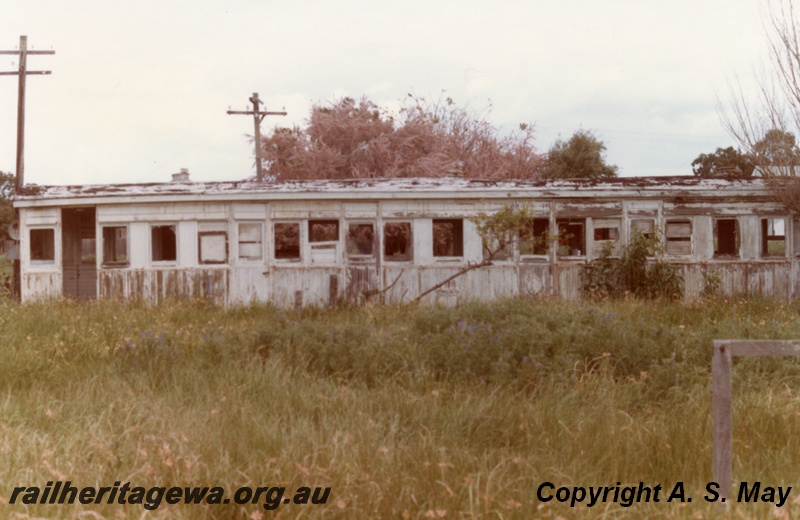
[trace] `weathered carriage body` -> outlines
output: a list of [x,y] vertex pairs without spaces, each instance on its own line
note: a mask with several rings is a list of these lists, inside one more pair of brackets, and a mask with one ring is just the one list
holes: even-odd
[[508,204],[528,207],[534,217],[527,232],[495,264],[471,271],[425,297],[443,303],[517,295],[550,294],[572,299],[580,295],[580,265],[598,256],[605,242],[618,250],[635,231],[660,233],[669,261],[682,269],[687,299],[703,290],[704,273],[714,272],[724,293],[755,292],[788,299],[800,296],[800,222],[775,200],[762,180],[719,180],[678,177],[582,180],[491,182],[449,178],[286,182],[282,183],[225,182],[215,183],[183,182],[129,185],[26,187],[14,202],[20,214],[20,276],[22,301],[59,297],[117,299],[139,298],[151,302],[177,297],[204,297],[223,305],[269,302],[282,306],[318,304],[380,296],[389,302],[408,301],[469,264],[483,260],[483,242],[470,218],[480,212],[490,213]]

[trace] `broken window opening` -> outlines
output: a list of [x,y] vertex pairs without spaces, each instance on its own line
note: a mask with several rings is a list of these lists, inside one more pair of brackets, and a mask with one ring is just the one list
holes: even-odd
[[617,241],[619,238],[619,227],[602,227],[600,228],[594,228],[594,241]]
[[547,255],[549,250],[549,245],[548,241],[549,233],[549,218],[533,218],[525,225],[520,229],[519,238],[519,249],[520,255],[526,256],[533,255]]
[[261,223],[239,223],[238,228],[238,258],[244,260],[253,260],[255,261],[263,259],[263,227]]
[[738,224],[736,219],[716,219],[714,222],[714,258],[739,258],[739,239]]
[[762,240],[762,257],[785,257],[786,253],[786,237],[785,220],[782,218],[761,218]]
[[666,243],[665,250],[666,254],[680,256],[687,255],[691,255],[692,222],[688,220],[675,220],[666,222],[665,227],[665,233]]
[[213,264],[226,264],[228,261],[228,254],[227,231],[200,231],[198,234],[198,260],[200,264],[206,265]]
[[593,248],[594,254],[603,253],[607,250],[610,255],[617,255],[619,250],[619,244],[621,219],[616,218],[614,219],[593,219]]
[[156,225],[151,228],[152,262],[168,262],[177,260],[177,254],[176,225]]
[[433,219],[432,225],[433,237],[433,257],[459,257],[463,256],[463,219]]
[[31,260],[37,262],[54,262],[55,258],[54,233],[54,228],[46,228],[42,229],[30,229],[30,250]]
[[[487,240],[487,238],[482,239],[483,260],[489,260],[491,256],[493,261],[507,261],[513,259],[513,237],[509,234],[502,238],[503,243],[501,245],[499,237],[493,237]],[[494,252],[494,256],[492,258],[492,252]]]
[[309,230],[309,243],[326,242],[339,241],[339,220],[308,220]]
[[289,260],[298,261],[301,259],[300,250],[300,223],[276,223],[274,226],[274,249],[275,259],[282,260]]
[[653,236],[653,234],[655,227],[655,219],[632,219],[630,227],[631,233],[630,238],[634,238],[637,234],[641,234],[644,238],[649,239]]
[[96,264],[96,239],[93,237],[84,237],[80,239],[81,247],[81,263],[90,264]]
[[103,251],[102,266],[107,267],[125,267],[129,265],[128,256],[127,226],[105,226],[102,230]]
[[557,219],[556,223],[558,231],[558,256],[583,256],[586,254],[585,241],[585,219]]
[[347,240],[346,244],[348,256],[354,257],[365,256],[371,257],[374,253],[374,244],[375,240],[374,227],[373,223],[349,223],[348,228]]
[[384,259],[387,261],[402,261],[404,262],[413,261],[412,234],[411,222],[386,222],[384,225]]
[[606,227],[604,228],[594,228],[594,241],[617,241],[619,238],[619,229],[615,227],[613,228]]

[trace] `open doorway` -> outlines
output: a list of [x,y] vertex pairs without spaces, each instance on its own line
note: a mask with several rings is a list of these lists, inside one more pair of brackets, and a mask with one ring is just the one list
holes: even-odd
[[97,271],[95,217],[95,208],[68,208],[62,209],[62,246],[63,296],[83,300],[97,299]]

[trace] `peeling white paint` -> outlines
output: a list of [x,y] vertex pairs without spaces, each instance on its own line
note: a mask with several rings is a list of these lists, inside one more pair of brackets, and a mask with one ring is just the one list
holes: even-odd
[[[469,272],[426,297],[428,301],[448,302],[516,295],[553,294],[572,299],[579,295],[581,263],[598,256],[606,239],[621,247],[636,227],[680,239],[670,245],[668,259],[683,269],[688,298],[703,291],[703,271],[719,271],[724,292],[755,291],[787,298],[800,296],[798,257],[800,224],[772,198],[762,179],[734,180],[680,178],[495,182],[454,179],[412,179],[265,183],[243,182],[83,186],[26,187],[14,204],[20,210],[22,294],[24,301],[62,296],[65,268],[61,249],[75,239],[62,231],[62,210],[69,208],[95,208],[95,231],[87,231],[96,242],[95,263],[83,275],[95,277],[99,298],[140,298],[150,302],[172,297],[205,297],[223,305],[262,301],[290,307],[302,299],[303,304],[331,305],[340,299],[359,300],[380,295],[387,301],[409,301],[470,263],[482,261],[482,241],[469,217],[480,212],[494,212],[505,204],[528,207],[539,218],[550,219],[550,233],[557,233],[557,219],[568,219],[584,230],[585,238],[581,255],[558,257],[553,247],[548,254],[522,257],[517,250],[505,261]],[[456,257],[433,256],[433,219],[463,219],[463,254]],[[384,256],[384,222],[410,223],[413,261],[398,261]],[[714,218],[736,219],[740,236],[738,258],[714,259]],[[103,226],[126,226],[130,252],[125,262],[104,266]],[[274,226],[277,222],[295,224],[300,231],[299,260],[275,258]],[[786,254],[781,257],[763,255],[761,218],[783,218]],[[351,255],[345,250],[348,224],[373,224],[376,242],[373,254]],[[53,228],[56,252],[51,262],[32,262],[28,242],[30,228]],[[176,260],[153,261],[152,226],[176,226]],[[322,242],[310,242],[308,222],[313,219],[339,221],[339,234]]]

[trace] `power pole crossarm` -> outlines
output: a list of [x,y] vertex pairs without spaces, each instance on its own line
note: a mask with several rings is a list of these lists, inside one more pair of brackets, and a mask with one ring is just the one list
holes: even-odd
[[[51,74],[51,71],[26,71],[26,75],[47,75]],[[0,76],[11,75],[19,75],[19,73],[15,71],[16,72],[0,72]]]
[[253,115],[254,119],[254,138],[255,142],[256,176],[257,182],[263,182],[263,176],[261,154],[261,142],[260,125],[265,116],[274,115],[280,115],[284,116],[288,113],[284,111],[261,111],[259,105],[262,104],[257,93],[253,93],[253,96],[249,100],[253,105],[252,111],[236,111],[228,110],[226,114],[233,115]]
[[0,51],[0,55],[18,55],[19,59],[19,66],[18,71],[10,72],[0,72],[0,75],[16,75],[19,77],[18,82],[18,104],[17,127],[17,146],[16,169],[16,188],[18,192],[24,184],[24,134],[25,112],[26,76],[31,75],[49,75],[51,71],[27,71],[27,55],[51,55],[56,53],[52,50],[38,51],[27,49],[27,36],[22,35],[20,39],[19,49],[15,51]]

